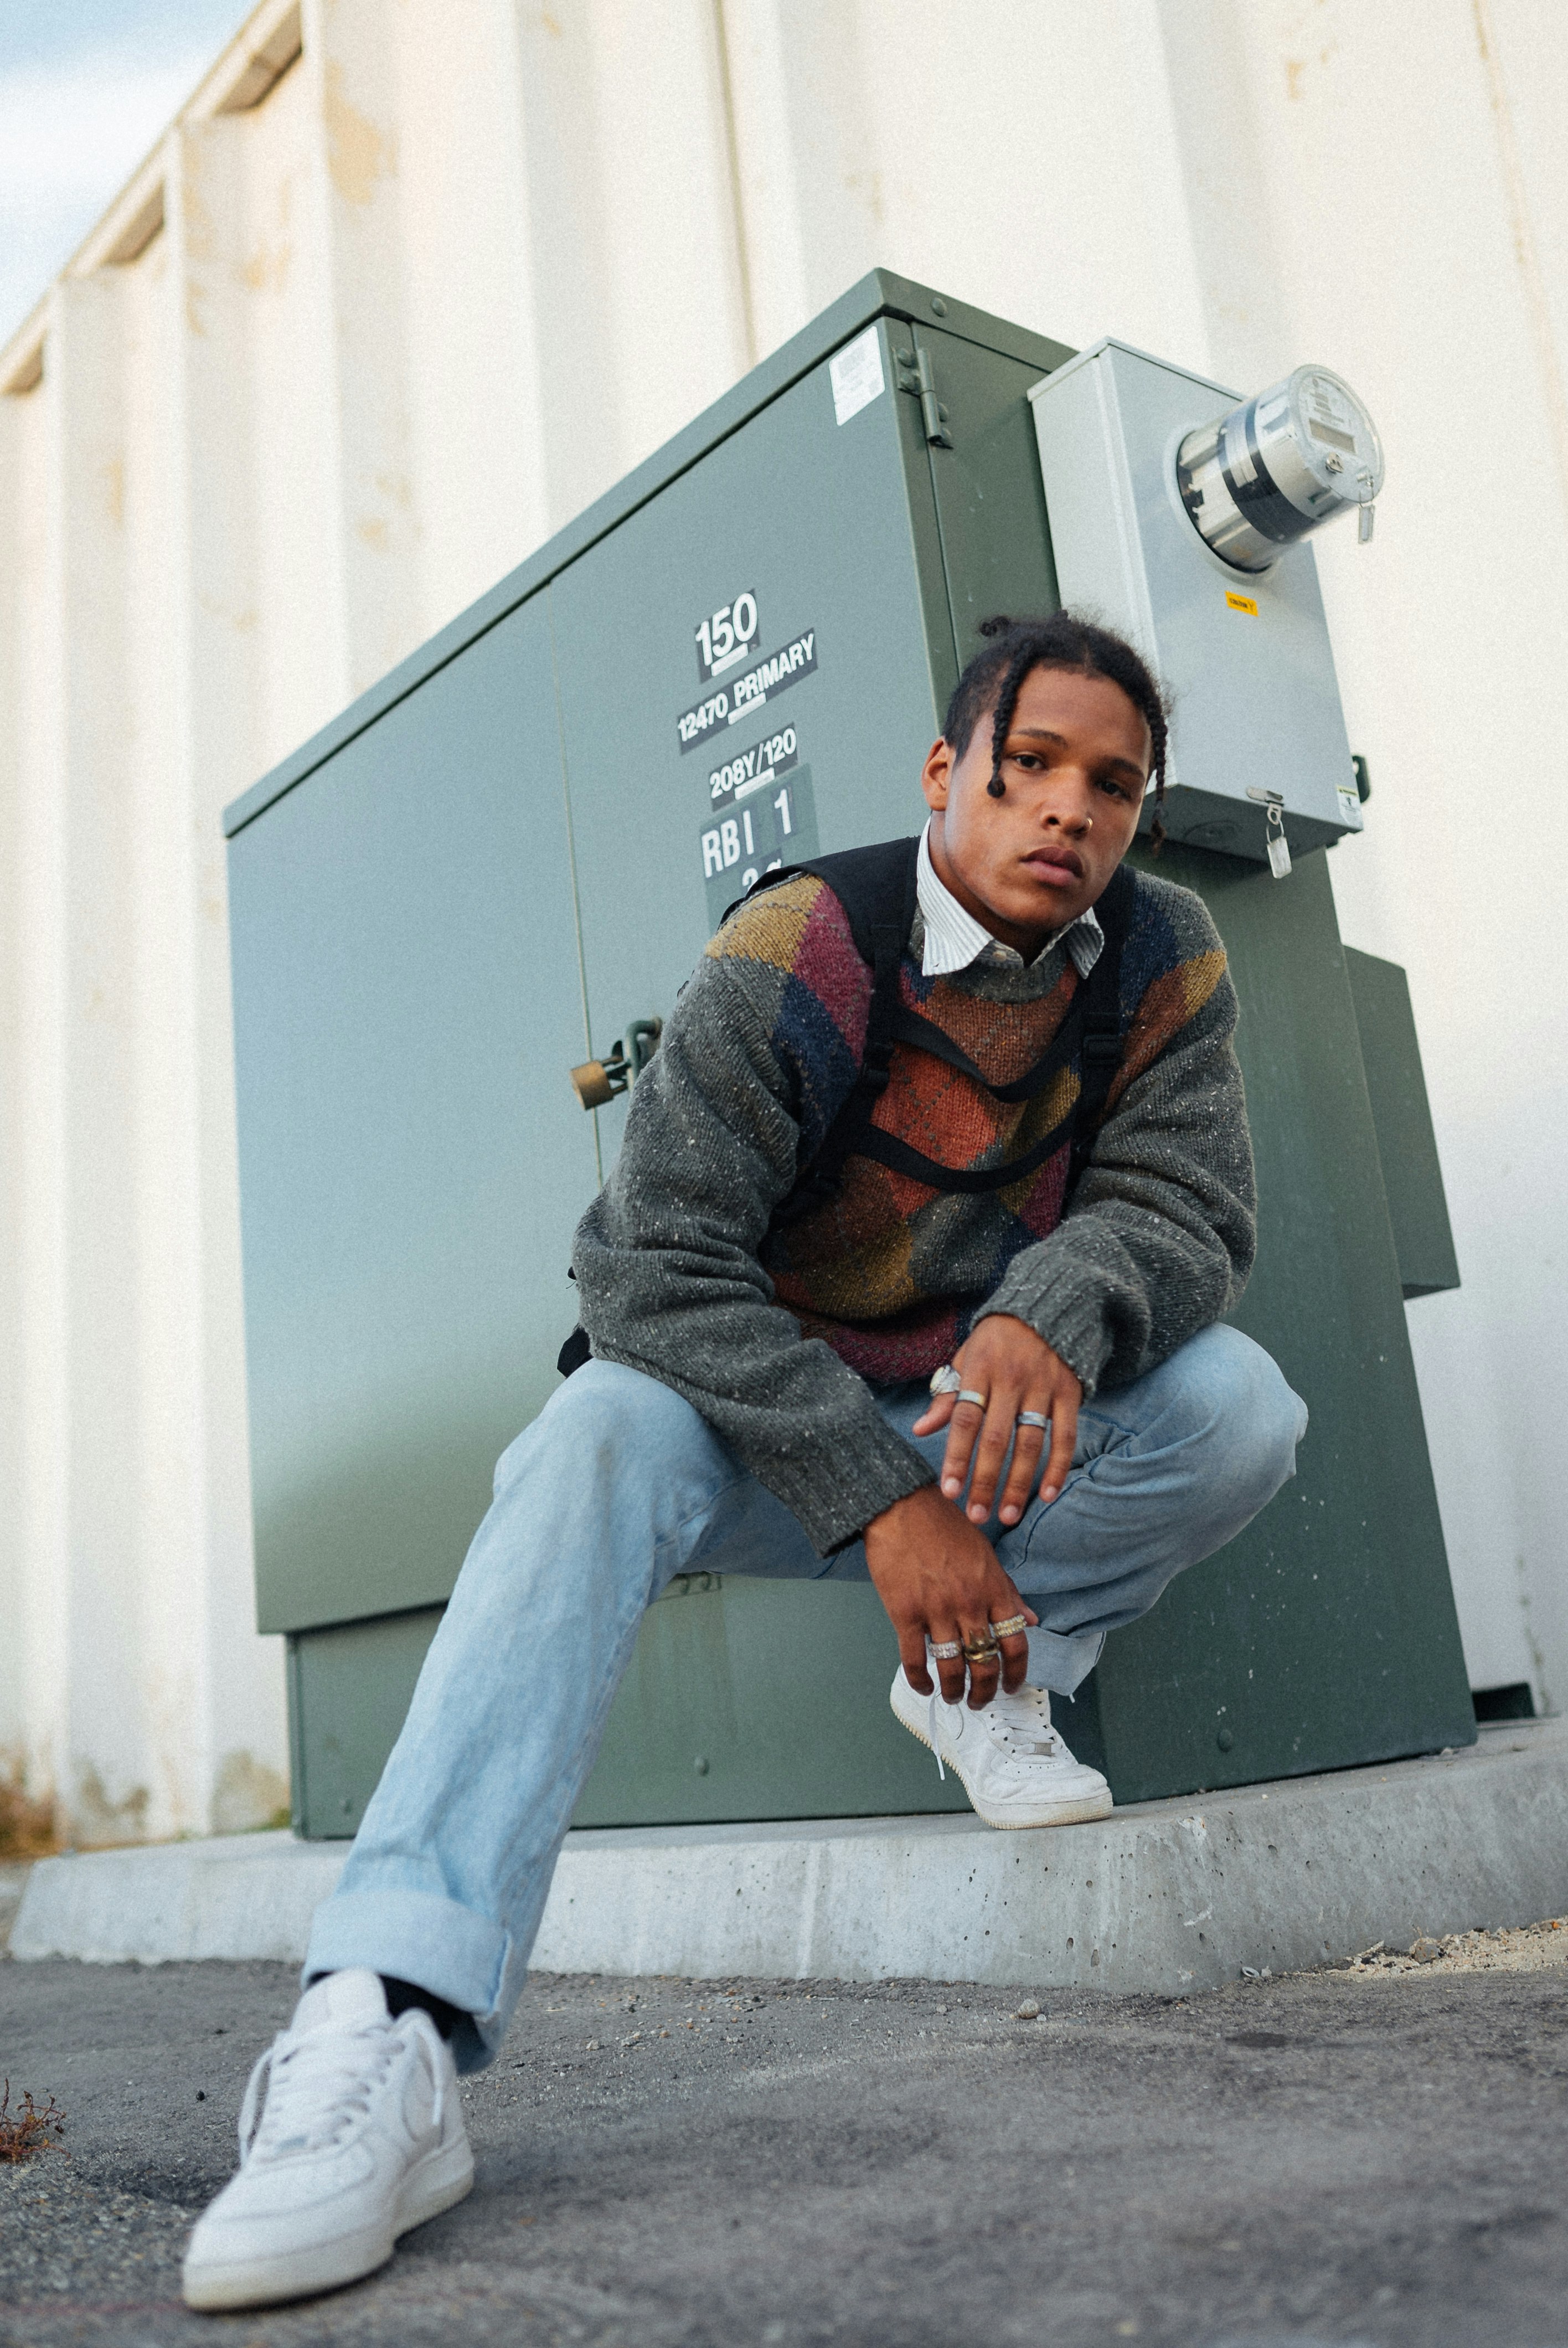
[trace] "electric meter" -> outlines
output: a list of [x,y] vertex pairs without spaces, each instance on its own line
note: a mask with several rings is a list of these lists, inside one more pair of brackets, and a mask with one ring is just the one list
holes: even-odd
[[1182,500],[1201,537],[1215,554],[1235,569],[1257,573],[1269,568],[1286,548],[1344,511],[1359,510],[1361,541],[1371,538],[1374,500],[1382,483],[1384,469],[1380,440],[1368,409],[1347,383],[1327,368],[1305,364],[1283,380],[1187,435],[1176,453],[1176,479]]
[[1173,702],[1162,821],[1171,838],[1289,871],[1288,859],[1364,828],[1309,533],[1352,505],[1367,513],[1383,478],[1378,438],[1362,405],[1328,369],[1307,366],[1253,399],[1107,337],[1053,370],[1030,390],[1060,595],[1066,605],[1095,613],[1139,646],[1170,690]]

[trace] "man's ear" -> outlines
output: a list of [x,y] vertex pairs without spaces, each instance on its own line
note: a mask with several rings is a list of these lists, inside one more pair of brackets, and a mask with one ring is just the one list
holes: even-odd
[[921,780],[923,792],[928,806],[934,811],[943,811],[947,808],[953,768],[957,762],[952,747],[939,736],[928,753],[922,770]]

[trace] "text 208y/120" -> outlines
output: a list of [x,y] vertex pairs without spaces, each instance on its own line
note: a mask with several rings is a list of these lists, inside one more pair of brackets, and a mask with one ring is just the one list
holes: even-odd
[[798,755],[796,728],[787,726],[716,768],[710,776],[711,800],[716,804],[729,799],[737,803],[767,785],[778,775],[794,767]]

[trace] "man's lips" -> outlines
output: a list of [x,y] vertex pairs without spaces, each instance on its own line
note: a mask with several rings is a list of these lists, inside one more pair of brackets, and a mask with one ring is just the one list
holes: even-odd
[[1035,850],[1022,860],[1041,880],[1059,884],[1064,879],[1081,880],[1085,870],[1078,853],[1067,846],[1053,846]]

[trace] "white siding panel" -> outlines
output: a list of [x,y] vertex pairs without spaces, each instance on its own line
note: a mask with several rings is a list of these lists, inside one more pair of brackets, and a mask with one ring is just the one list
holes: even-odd
[[250,765],[258,775],[334,713],[350,697],[352,675],[347,548],[343,545],[324,131],[319,96],[302,57],[253,114],[231,118],[241,155],[238,216],[227,211],[218,224],[221,261],[245,295],[244,356],[234,368],[250,378],[240,392],[248,411],[254,546],[251,617],[260,644],[258,731]]
[[1551,856],[1529,853],[1560,758],[1545,702],[1568,640],[1568,544],[1559,456],[1475,9],[1392,0],[1374,13],[1339,4],[1317,9],[1310,46],[1293,10],[1253,16],[1248,63],[1266,161],[1266,196],[1296,350],[1338,366],[1367,396],[1387,440],[1389,478],[1372,548],[1358,551],[1349,532],[1326,534],[1319,561],[1353,745],[1368,756],[1376,790],[1364,839],[1337,850],[1331,867],[1347,938],[1408,968],[1465,1286],[1411,1307],[1409,1320],[1472,1677],[1481,1685],[1532,1677],[1561,1703],[1568,1643],[1560,1517],[1553,1496],[1568,1472],[1568,1442],[1553,1398],[1568,1373],[1562,1251],[1553,1213],[1568,1135],[1561,877]]

